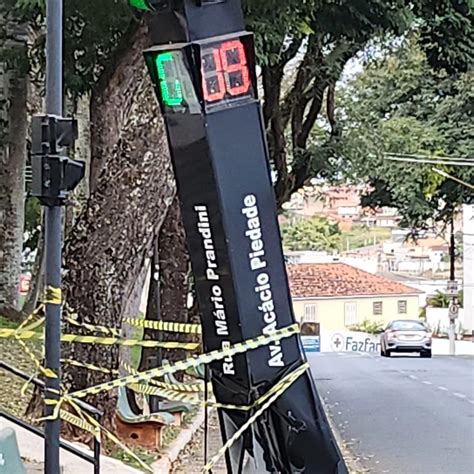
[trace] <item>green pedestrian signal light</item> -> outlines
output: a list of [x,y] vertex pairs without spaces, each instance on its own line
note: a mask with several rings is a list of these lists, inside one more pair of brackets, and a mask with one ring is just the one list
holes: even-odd
[[163,103],[170,107],[181,106],[183,102],[183,91],[181,82],[178,77],[178,73],[175,61],[175,56],[171,51],[157,55],[155,61]]
[[171,4],[171,0],[129,0],[129,4],[134,8],[145,11],[162,11],[170,8]]
[[129,0],[129,4],[133,7],[137,9],[148,11],[150,10],[150,7],[148,5],[146,0]]

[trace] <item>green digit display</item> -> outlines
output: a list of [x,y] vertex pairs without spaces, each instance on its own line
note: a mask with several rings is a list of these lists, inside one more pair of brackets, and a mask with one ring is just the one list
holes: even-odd
[[129,0],[129,4],[133,7],[138,9],[143,10],[149,11],[150,9],[145,0]]
[[183,91],[181,82],[178,78],[178,72],[175,63],[175,59],[173,53],[167,52],[158,55],[155,61],[159,79],[162,98],[165,105],[172,107],[181,106],[183,102]]

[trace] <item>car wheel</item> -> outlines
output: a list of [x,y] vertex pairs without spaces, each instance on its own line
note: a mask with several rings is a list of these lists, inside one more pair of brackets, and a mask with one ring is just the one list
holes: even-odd
[[382,357],[386,357],[386,352],[381,345],[380,352],[380,356]]
[[386,357],[391,357],[392,353],[390,350],[386,350],[385,353],[386,353]]
[[430,350],[425,350],[427,351],[422,351],[421,353],[421,357],[424,358],[432,358],[432,351]]

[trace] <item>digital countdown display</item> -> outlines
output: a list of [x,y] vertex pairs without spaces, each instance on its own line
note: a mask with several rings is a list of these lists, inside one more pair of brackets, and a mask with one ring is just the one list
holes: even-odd
[[[154,84],[166,112],[177,113],[200,113],[196,106],[200,103],[202,108],[207,111],[232,105],[247,100],[255,100],[256,80],[254,74],[254,59],[252,38],[248,36],[243,36],[236,38],[228,38],[210,43],[203,42],[187,45],[175,50],[148,50],[145,54]],[[201,73],[197,77],[196,72]]]

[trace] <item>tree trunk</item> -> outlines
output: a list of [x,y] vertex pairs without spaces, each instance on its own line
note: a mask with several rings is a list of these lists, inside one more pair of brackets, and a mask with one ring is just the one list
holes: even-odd
[[[6,63],[0,63],[0,308],[7,307],[18,309],[19,305],[19,289],[21,269],[24,219],[25,181],[27,121],[26,103],[27,99],[27,74],[10,68]],[[24,48],[21,48],[21,55],[25,54]]]
[[[149,294],[147,310],[147,319],[151,319],[178,322],[188,322],[188,312],[187,305],[188,289],[189,259],[178,197],[176,196],[168,211],[165,221],[160,229],[152,262]],[[159,350],[152,348],[144,348],[139,369],[145,370],[150,367],[149,361],[160,365],[162,358],[172,362],[185,358],[188,354],[185,350]],[[152,330],[145,330],[143,339],[186,342],[190,340],[189,336],[172,333],[162,333]],[[178,380],[181,374],[177,374]]]
[[[188,293],[188,276],[190,264],[186,242],[186,238],[180,210],[179,198],[176,196],[169,210],[165,221],[160,230],[158,246],[159,251],[160,307],[162,321],[188,322],[188,311],[187,307]],[[182,350],[163,350],[162,357],[171,363],[186,357],[188,353]],[[189,341],[189,336],[172,333],[163,333],[163,340],[176,340],[184,342]]]
[[129,29],[121,40],[121,44],[114,53],[113,58],[93,90],[91,98],[90,112],[91,126],[91,144],[90,191],[94,190],[98,179],[107,162],[113,154],[115,147],[121,136],[124,125],[130,116],[130,112],[140,87],[144,87],[141,80],[143,76],[143,51],[150,43],[147,28],[145,24],[132,23]]
[[[137,91],[114,155],[103,169],[87,204],[67,242],[65,251],[66,273],[63,286],[67,304],[79,313],[81,321],[120,329],[124,308],[151,248],[157,226],[162,222],[175,190],[165,133],[156,99],[145,75],[143,62],[134,80]],[[67,345],[63,351],[65,357],[111,369],[118,369],[118,346],[83,345]],[[69,392],[92,386],[110,380],[110,376],[81,369],[65,367],[64,379]],[[113,416],[116,406],[116,392],[104,392],[88,400],[107,414],[103,424],[109,427],[113,426]],[[124,89],[121,94],[128,95],[130,90]]]

